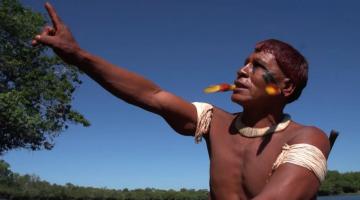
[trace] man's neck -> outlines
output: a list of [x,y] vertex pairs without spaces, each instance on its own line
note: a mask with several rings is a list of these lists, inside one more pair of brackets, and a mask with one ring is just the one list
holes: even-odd
[[268,109],[247,109],[245,107],[242,115],[242,119],[241,119],[244,124],[250,127],[260,128],[267,127],[277,124],[283,119],[283,108],[277,108],[279,109],[274,108]]

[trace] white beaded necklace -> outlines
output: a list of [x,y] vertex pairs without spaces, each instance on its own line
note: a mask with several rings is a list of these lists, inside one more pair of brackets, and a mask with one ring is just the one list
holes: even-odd
[[277,132],[281,131],[288,127],[288,126],[290,123],[291,119],[290,115],[286,114],[284,114],[284,116],[281,122],[272,126],[260,128],[256,128],[248,127],[247,126],[243,124],[241,119],[242,117],[242,113],[240,113],[237,118],[235,122],[235,126],[238,131],[242,136],[249,137],[261,137],[270,133]]

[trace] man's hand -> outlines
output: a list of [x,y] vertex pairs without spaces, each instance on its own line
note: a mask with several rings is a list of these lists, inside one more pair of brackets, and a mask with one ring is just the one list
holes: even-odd
[[32,40],[32,45],[35,46],[39,44],[43,44],[51,47],[54,51],[61,59],[70,64],[74,64],[79,61],[79,57],[77,56],[77,52],[79,52],[80,48],[72,35],[70,31],[62,21],[51,4],[47,2],[45,5],[45,7],[52,21],[53,27],[47,26],[44,27],[43,31]]

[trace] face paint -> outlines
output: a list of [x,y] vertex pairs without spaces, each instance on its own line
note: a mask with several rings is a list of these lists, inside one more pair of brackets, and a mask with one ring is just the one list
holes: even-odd
[[272,96],[277,95],[281,93],[281,91],[277,83],[277,82],[273,76],[269,71],[264,71],[263,78],[266,83],[266,85],[265,90],[267,94]]
[[204,92],[207,93],[224,92],[234,90],[235,86],[236,85],[224,83],[220,83],[222,84],[212,85],[204,89]]
[[280,90],[277,86],[278,85],[273,84],[269,83],[271,84],[267,84],[265,88],[266,93],[269,95],[276,95],[280,94],[281,91]]

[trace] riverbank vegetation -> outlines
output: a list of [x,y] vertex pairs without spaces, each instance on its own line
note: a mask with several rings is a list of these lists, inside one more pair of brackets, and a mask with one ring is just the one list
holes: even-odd
[[[52,184],[46,181],[41,180],[37,175],[20,175],[11,171],[9,164],[2,160],[0,160],[0,199],[2,198],[16,200],[66,200],[135,200],[207,200],[208,191],[206,189],[198,190],[191,189],[171,190],[163,190],[150,188],[129,190],[127,188],[119,190],[103,188],[83,187],[74,185],[70,183],[63,185]],[[319,191],[319,195],[334,195],[348,193],[355,193],[360,191],[360,172],[354,172],[340,173],[337,171],[329,171],[326,178]]]
[[319,191],[319,195],[335,195],[347,193],[359,193],[360,191],[360,172],[351,172],[341,173],[337,171],[328,171],[325,181],[322,184]]
[[86,187],[76,186],[70,183],[63,185],[52,184],[46,181],[41,180],[37,175],[20,175],[11,171],[9,164],[2,160],[0,160],[0,199],[23,200],[99,200],[207,200],[208,192],[207,190],[182,189],[177,191],[175,190],[162,190],[150,188],[129,190],[125,188],[120,190],[101,188]]

